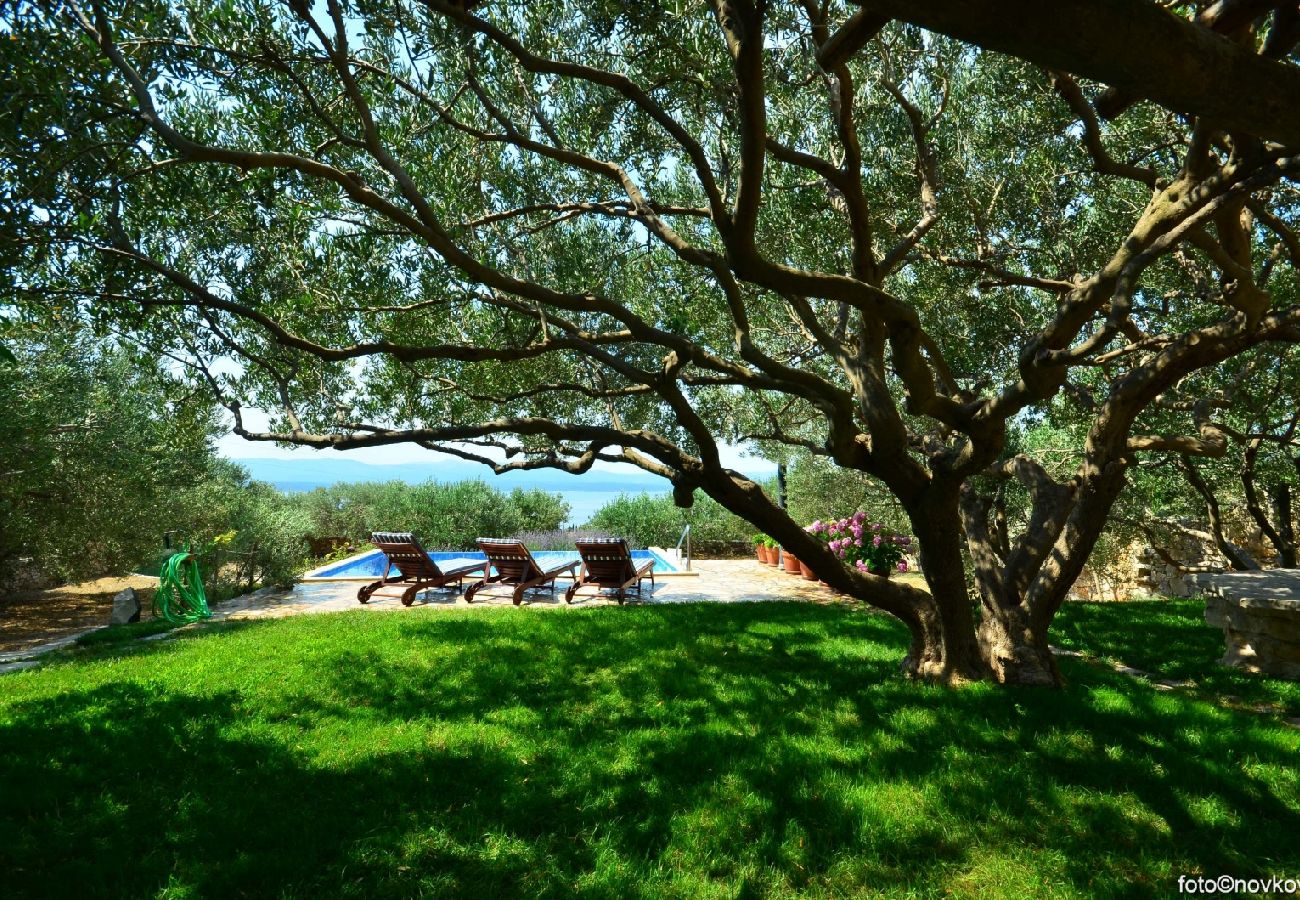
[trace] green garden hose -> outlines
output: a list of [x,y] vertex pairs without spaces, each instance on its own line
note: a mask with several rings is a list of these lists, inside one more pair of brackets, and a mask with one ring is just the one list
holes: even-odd
[[181,550],[168,558],[162,567],[159,586],[154,599],[155,613],[171,623],[183,624],[197,621],[211,616],[201,578],[197,559],[187,550]]

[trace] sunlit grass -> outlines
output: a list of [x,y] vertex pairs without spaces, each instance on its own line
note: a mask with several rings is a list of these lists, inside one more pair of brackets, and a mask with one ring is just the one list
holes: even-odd
[[1272,705],[1292,716],[1300,716],[1300,683],[1255,675],[1216,664],[1224,653],[1224,640],[1221,628],[1208,626],[1204,621],[1205,601],[1192,599],[1156,600],[1119,603],[1066,603],[1053,626],[1052,639],[1058,645],[1110,661],[1123,663],[1167,679],[1194,682],[1193,690],[1201,695],[1239,705]]
[[67,661],[0,679],[0,865],[6,894],[165,896],[571,896],[1166,896],[1179,874],[1300,872],[1300,791],[1295,774],[1300,735],[1276,723],[1152,688],[1095,666],[1066,660],[1067,691],[942,689],[909,684],[896,673],[905,635],[891,620],[843,607],[780,603],[596,609],[544,616],[517,609],[405,610],[386,615],[339,614],[206,629],[161,642],[86,649]]

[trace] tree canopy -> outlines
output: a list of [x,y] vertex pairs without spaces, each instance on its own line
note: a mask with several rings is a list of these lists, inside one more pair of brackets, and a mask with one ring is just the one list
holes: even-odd
[[[906,621],[914,639],[905,666],[920,677],[1056,683],[1046,630],[1088,557],[1134,464],[1149,454],[1222,455],[1227,445],[1222,372],[1256,348],[1300,343],[1297,232],[1294,4],[1078,0],[1062,6],[1027,3],[656,2],[230,2],[190,5],[72,1],[7,7],[7,117],[3,237],[11,246],[7,291],[17,316],[42,317],[52,303],[167,354],[219,397],[246,438],[343,449],[410,441],[506,469],[548,466],[583,472],[598,460],[628,462],[671,478],[683,504],[696,488],[781,541],[830,583]],[[754,482],[723,465],[720,445],[741,442],[816,456],[884,483],[912,522],[929,591],[849,570]],[[1068,469],[1042,464],[1018,437],[1028,426],[1069,412],[1081,451]],[[1026,493],[1023,516],[1008,522],[996,502],[1007,483]],[[1103,24],[1131,13],[1133,29],[1106,36]],[[269,429],[250,425],[248,407],[270,411]]]
[[214,462],[209,443],[219,424],[211,396],[174,383],[150,356],[118,347],[104,350],[73,328],[47,335],[11,337],[14,360],[0,363],[0,510],[0,585],[16,557],[34,555],[46,573],[69,579],[124,572],[150,558],[161,544],[162,525],[186,489],[210,476]]

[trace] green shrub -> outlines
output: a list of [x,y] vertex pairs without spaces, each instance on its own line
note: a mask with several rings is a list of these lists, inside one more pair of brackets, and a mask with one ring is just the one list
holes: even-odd
[[686,524],[692,525],[692,542],[697,546],[748,542],[752,533],[752,526],[742,519],[727,511],[715,501],[697,492],[693,506],[687,510],[676,507],[670,494],[653,495],[649,494],[623,495],[601,507],[587,523],[587,527],[624,537],[637,547],[651,546],[672,547],[676,545]]
[[519,509],[525,528],[540,532],[557,531],[570,515],[571,507],[560,494],[547,492],[539,489],[525,489],[516,487],[509,494],[509,501]]
[[[728,544],[743,544],[748,541],[754,525],[727,510],[711,498],[696,492],[694,504],[691,509],[686,511],[686,519],[692,526],[692,540],[698,546],[706,546]],[[676,543],[679,535],[675,535],[671,546]]]
[[248,488],[251,496],[242,510],[242,517],[231,524],[235,526],[235,537],[229,549],[239,566],[239,573],[246,584],[290,584],[302,570],[303,562],[308,554],[307,538],[311,525],[309,517],[288,503],[282,495],[265,485],[255,483]]
[[389,511],[400,507],[402,494],[408,486],[400,482],[369,482],[356,484],[340,484],[295,495],[290,498],[310,519],[312,536],[317,537],[343,537],[354,541],[367,540],[371,531],[387,529],[371,527]]
[[267,584],[289,584],[302,571],[307,557],[307,538],[311,530],[311,517],[295,502],[268,484],[249,480],[244,469],[224,462],[211,477],[178,496],[176,505],[164,521],[166,530],[178,532],[175,544],[185,544],[196,550],[210,599]]
[[560,495],[534,489],[516,488],[507,494],[479,480],[448,483],[430,481],[413,486],[402,482],[339,484],[290,498],[307,519],[309,532],[316,537],[344,537],[357,542],[367,540],[373,531],[414,531],[428,549],[467,549],[481,536],[504,537],[526,530],[547,531],[558,529],[568,515],[569,507]]

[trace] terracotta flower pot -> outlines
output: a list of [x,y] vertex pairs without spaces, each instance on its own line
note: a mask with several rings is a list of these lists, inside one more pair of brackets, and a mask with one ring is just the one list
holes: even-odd
[[759,544],[755,546],[756,557],[759,562],[763,563],[767,563],[768,559],[768,550],[766,546],[762,544]]
[[783,565],[786,573],[798,576],[801,572],[800,565],[800,560],[787,550],[783,550]]
[[776,547],[767,547],[768,556],[766,561],[769,566],[776,567],[780,567],[780,550]]
[[813,581],[819,581],[818,577],[807,564],[800,560],[799,564],[801,576],[806,580]]

